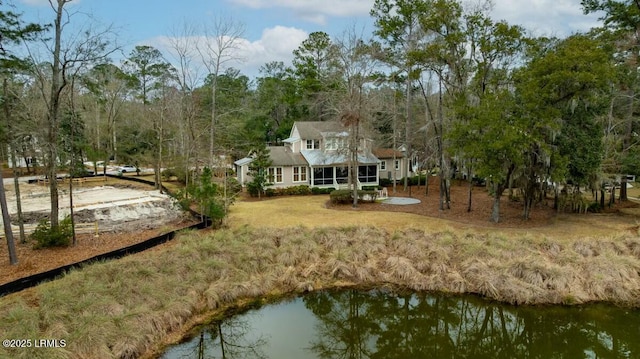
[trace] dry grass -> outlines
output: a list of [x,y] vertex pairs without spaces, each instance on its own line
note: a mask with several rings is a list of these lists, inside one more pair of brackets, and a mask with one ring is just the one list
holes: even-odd
[[337,286],[395,286],[406,289],[477,293],[493,299],[516,304],[573,304],[594,301],[607,301],[640,308],[640,239],[637,232],[627,230],[628,223],[611,221],[595,225],[572,215],[542,229],[506,229],[498,231],[482,227],[454,225],[447,221],[403,213],[383,213],[329,210],[323,207],[326,196],[239,203],[233,207],[230,221],[235,227],[217,232],[191,232],[180,235],[172,245],[109,262],[96,264],[70,273],[61,279],[0,299],[0,333],[3,338],[64,338],[68,344],[66,348],[10,350],[0,347],[0,358],[132,358],[149,356],[162,349],[162,345],[178,340],[180,335],[195,325],[228,308],[264,298]]
[[506,235],[412,229],[401,231],[356,227],[306,229],[302,227],[263,229],[243,226],[210,234],[190,233],[181,235],[172,246],[71,272],[61,279],[0,300],[0,332],[4,338],[58,338],[67,340],[67,348],[12,350],[0,348],[0,357],[23,358],[133,358],[159,350],[162,344],[176,340],[171,334],[183,332],[202,318],[230,307],[253,300],[290,293],[344,285],[367,287],[389,285],[410,289],[476,293],[508,303],[527,304],[555,303],[572,304],[593,301],[607,301],[640,308],[640,240],[632,234],[603,238],[586,237],[557,240],[551,237],[531,234],[513,237]]

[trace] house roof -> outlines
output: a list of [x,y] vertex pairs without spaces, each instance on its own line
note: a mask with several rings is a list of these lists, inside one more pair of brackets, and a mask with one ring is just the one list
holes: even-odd
[[392,148],[377,148],[372,151],[375,156],[381,159],[387,159],[394,158],[394,154],[396,158],[402,158],[405,156],[404,155],[401,151],[395,150]]
[[252,162],[253,160],[254,159],[250,157],[247,157],[240,159],[234,162],[235,165],[239,166],[243,166]]
[[299,153],[293,153],[290,148],[285,146],[274,146],[269,148],[270,154],[270,158],[273,166],[306,166],[307,164],[304,157]]
[[[315,166],[338,165],[340,164],[345,165],[348,163],[348,156],[345,154],[332,151],[333,152],[326,153],[321,151],[307,150],[300,151],[310,166],[315,167]],[[378,164],[378,158],[372,154],[366,154],[358,153],[358,162],[361,164]]]
[[346,128],[339,123],[335,121],[307,121],[305,122],[296,122],[295,125],[301,138],[304,139],[315,139],[319,140],[323,138],[322,134],[327,132],[338,133],[346,131]]
[[283,140],[284,143],[293,143],[300,140],[300,138],[293,137],[289,137],[289,138]]

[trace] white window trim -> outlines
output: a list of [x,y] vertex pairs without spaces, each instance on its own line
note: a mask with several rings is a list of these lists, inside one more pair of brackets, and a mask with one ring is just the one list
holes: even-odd
[[401,169],[401,160],[397,159],[395,161],[395,170],[397,171]]
[[310,150],[316,150],[320,149],[320,140],[308,139],[306,140],[305,141],[305,149]]
[[386,160],[381,160],[380,165],[380,170],[386,170]]
[[[283,167],[277,166],[279,167],[269,167],[267,171],[267,175],[268,181],[272,177],[271,172],[273,169],[273,181],[269,181],[275,184],[285,183],[284,182],[284,171]],[[278,169],[280,169],[280,181],[278,181]]]
[[[307,167],[305,166],[293,166],[292,169],[292,182],[295,183],[307,183],[308,181],[308,174],[309,172]],[[296,176],[295,169],[297,168],[299,172],[298,173],[299,180],[295,180],[295,174]],[[301,178],[302,171],[304,168],[304,179]]]

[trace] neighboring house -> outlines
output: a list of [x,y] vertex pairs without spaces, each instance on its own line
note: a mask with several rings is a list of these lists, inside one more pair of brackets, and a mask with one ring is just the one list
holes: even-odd
[[[347,148],[350,134],[349,129],[336,122],[295,122],[288,138],[284,140],[284,146],[269,147],[272,164],[268,171],[268,179],[273,187],[289,187],[299,185],[307,185],[311,187],[334,188],[347,188],[349,179],[349,153]],[[380,176],[380,161],[372,151],[372,140],[365,138],[360,138],[358,148],[358,174],[357,183],[358,187],[378,185]],[[251,180],[248,168],[253,158],[247,157],[234,162],[238,180],[243,186]]]
[[392,180],[394,179],[399,180],[405,176],[405,169],[407,161],[403,152],[389,148],[380,148],[372,150],[374,155],[379,158],[380,170],[379,178],[384,179]]

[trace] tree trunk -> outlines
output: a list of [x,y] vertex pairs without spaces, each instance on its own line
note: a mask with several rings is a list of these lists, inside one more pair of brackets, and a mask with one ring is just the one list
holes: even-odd
[[211,117],[210,128],[209,161],[212,172],[214,165],[215,147],[215,131],[217,112],[216,103],[217,83],[217,79],[219,68],[219,58],[215,66],[215,70],[212,75],[211,90]]
[[471,167],[469,167],[467,172],[468,186],[468,203],[467,212],[471,212],[472,210],[472,199],[473,181],[471,176],[472,170],[471,172]]
[[495,189],[494,198],[494,203],[493,205],[491,219],[494,223],[498,223],[500,219],[500,199],[510,180],[513,172],[515,169],[515,165],[511,164],[508,169],[506,179],[501,183],[494,185]]
[[16,158],[14,149],[10,147],[11,155],[11,159],[14,165],[13,167],[14,185],[16,197],[16,201],[18,221],[20,234],[20,240],[22,244],[26,243],[26,238],[24,226],[24,222],[22,210],[21,196],[20,191],[19,180],[19,176],[18,172],[16,168]]
[[500,220],[500,203],[501,193],[497,189],[494,195],[494,200],[492,210],[491,220],[495,223],[498,223]]
[[0,204],[2,215],[3,222],[4,226],[5,237],[7,241],[10,264],[15,266],[18,262],[18,260],[14,240],[12,230],[10,218],[8,211],[5,193],[3,176],[0,170]]
[[622,174],[621,179],[621,183],[619,199],[621,201],[626,201],[628,200],[627,191],[627,178],[626,174]]
[[614,184],[611,189],[610,201],[609,202],[609,207],[613,206],[615,203],[615,191],[616,189],[615,184]]
[[58,121],[60,101],[60,94],[65,85],[62,66],[60,62],[61,54],[62,18],[64,11],[65,0],[57,0],[56,17],[54,24],[55,30],[54,37],[55,41],[54,45],[52,70],[51,77],[50,100],[48,112],[47,151],[47,167],[46,172],[49,182],[51,209],[50,218],[51,228],[59,226],[59,206],[57,176],[58,144]]
[[[19,174],[17,169],[18,163],[17,165],[16,150],[13,141],[9,141],[9,147],[10,157],[12,164],[13,177],[16,196],[16,201],[21,243],[26,243],[21,203],[19,180]],[[9,132],[11,132],[12,124],[11,114],[8,101],[5,101],[4,105],[5,119],[7,120],[7,124],[9,128]],[[3,88],[5,99],[8,98],[8,88],[7,79],[5,78],[3,82]],[[29,165],[25,158],[25,164]]]
[[160,115],[158,130],[158,147],[157,160],[155,166],[156,187],[162,195],[163,192],[162,185],[162,175],[161,173],[163,149],[163,134],[164,112],[164,104]]

